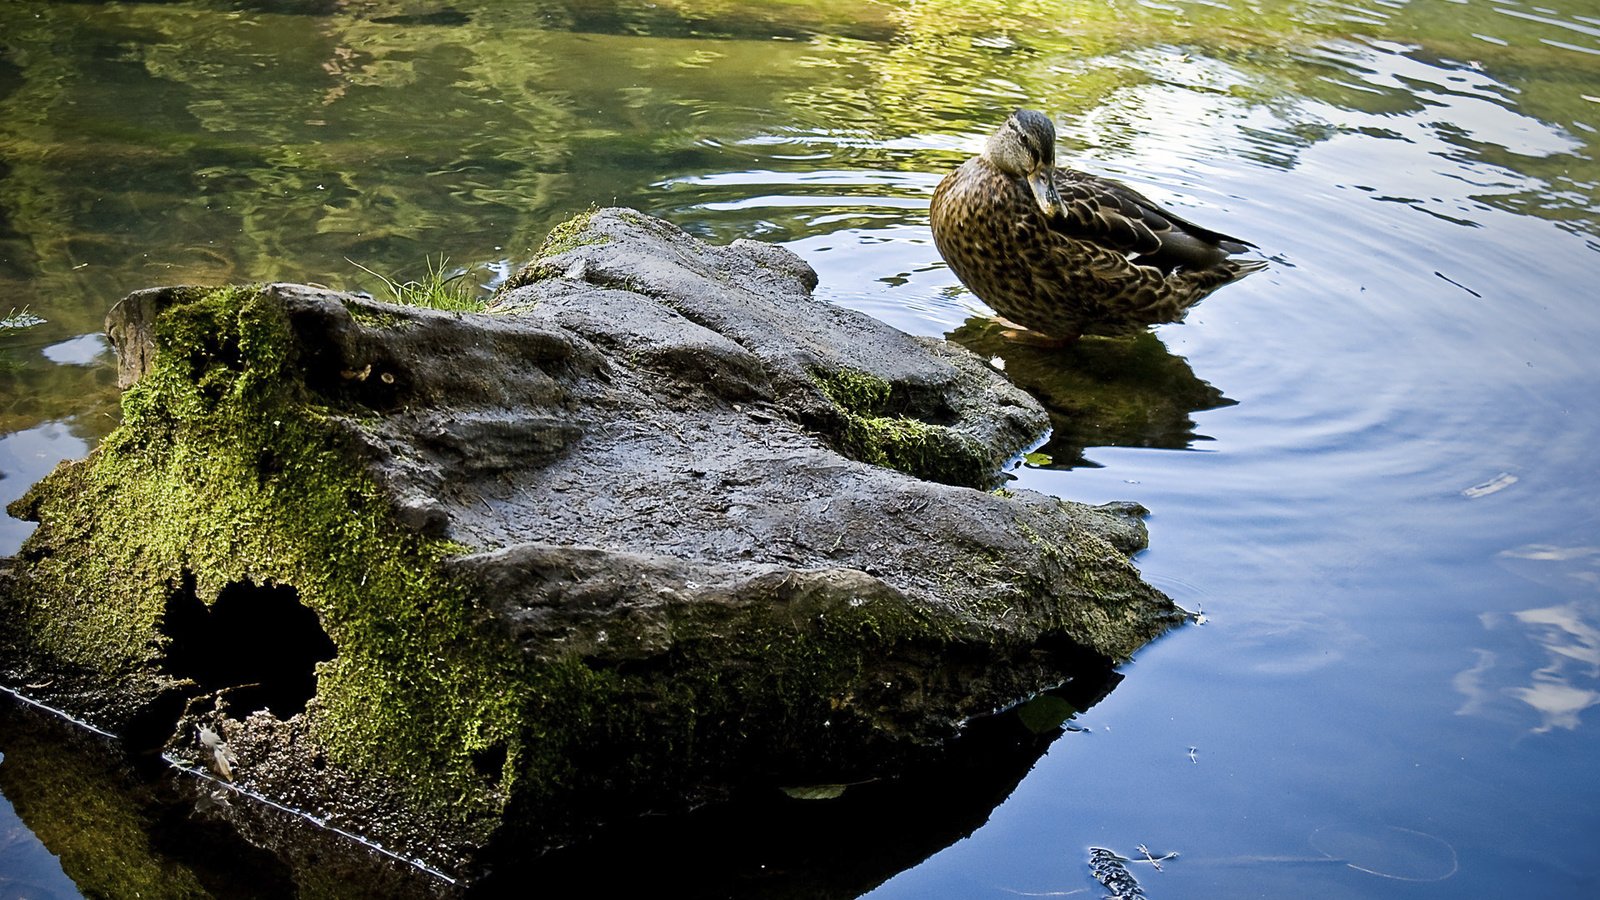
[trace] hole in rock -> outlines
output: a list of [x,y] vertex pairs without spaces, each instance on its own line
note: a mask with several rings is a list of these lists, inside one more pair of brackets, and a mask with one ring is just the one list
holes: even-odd
[[477,774],[487,779],[498,780],[501,775],[507,759],[507,749],[505,743],[497,743],[491,746],[474,751],[471,756],[473,768]]
[[315,612],[302,604],[295,589],[288,586],[238,581],[224,587],[209,608],[196,595],[194,578],[187,574],[181,587],[169,596],[160,627],[169,641],[166,651],[166,670],[173,676],[194,680],[206,693],[228,688],[227,704],[240,714],[266,708],[282,720],[302,711],[316,690],[315,664],[336,657],[336,647],[324,631]]

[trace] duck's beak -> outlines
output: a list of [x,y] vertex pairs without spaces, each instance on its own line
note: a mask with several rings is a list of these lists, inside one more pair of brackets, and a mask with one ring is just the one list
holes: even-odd
[[1053,166],[1045,164],[1040,166],[1028,174],[1027,182],[1043,214],[1048,218],[1054,218],[1061,210],[1061,201],[1053,180]]

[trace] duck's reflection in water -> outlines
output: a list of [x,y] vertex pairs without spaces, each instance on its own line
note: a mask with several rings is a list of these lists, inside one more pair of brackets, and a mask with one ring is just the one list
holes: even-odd
[[947,336],[1002,369],[1013,382],[1039,400],[1050,414],[1053,433],[1040,452],[1050,457],[1049,468],[1066,468],[1097,465],[1084,455],[1087,448],[1105,446],[1186,449],[1209,438],[1197,433],[1191,413],[1234,405],[1221,391],[1197,377],[1184,359],[1169,352],[1157,336],[1149,332],[1126,338],[1085,338],[1062,348],[1030,342],[1009,326],[994,319],[973,317]]

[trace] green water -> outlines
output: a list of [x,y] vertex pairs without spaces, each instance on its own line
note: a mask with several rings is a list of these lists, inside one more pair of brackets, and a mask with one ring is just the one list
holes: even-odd
[[[1600,6],[1592,0],[1354,0],[1350,2],[568,2],[345,0],[122,3],[7,0],[0,7],[0,315],[26,308],[46,322],[0,333],[0,499],[12,499],[58,460],[82,455],[115,421],[115,390],[99,328],[106,309],[127,291],[157,284],[294,279],[383,294],[376,272],[403,281],[443,256],[489,290],[561,220],[596,203],[635,206],[719,242],[749,236],[786,243],[820,271],[819,294],[919,334],[950,335],[993,358],[1057,412],[1048,457],[1016,470],[1018,485],[1083,500],[1135,499],[1153,510],[1146,576],[1209,620],[1146,649],[1108,698],[1083,715],[971,836],[908,859],[861,837],[805,864],[866,872],[849,883],[883,898],[1099,892],[1086,867],[1089,846],[1182,852],[1161,870],[1131,863],[1150,897],[1590,897],[1600,893],[1596,710],[1600,702],[1600,503],[1596,497],[1600,244]],[[1091,343],[1054,355],[1001,340],[934,251],[925,214],[932,187],[1015,105],[1042,109],[1058,123],[1063,161],[1129,180],[1188,217],[1257,242],[1273,266],[1205,301],[1187,321],[1130,344]],[[43,883],[48,853],[63,855],[52,891],[109,877],[62,848],[60,806],[5,789],[19,816],[0,808],[0,886]],[[616,884],[762,896],[793,888],[754,842],[728,854],[690,853],[647,880],[623,866],[588,873],[590,893]],[[0,775],[42,744],[0,738]],[[0,553],[13,553],[30,526],[2,520]],[[639,858],[625,839],[601,853]]]

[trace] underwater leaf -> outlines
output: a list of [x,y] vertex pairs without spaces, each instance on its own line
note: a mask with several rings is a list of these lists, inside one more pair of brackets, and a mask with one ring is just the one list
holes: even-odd
[[1024,727],[1034,734],[1045,734],[1058,728],[1079,711],[1074,706],[1062,698],[1046,694],[1034,698],[1015,708],[1017,716]]

